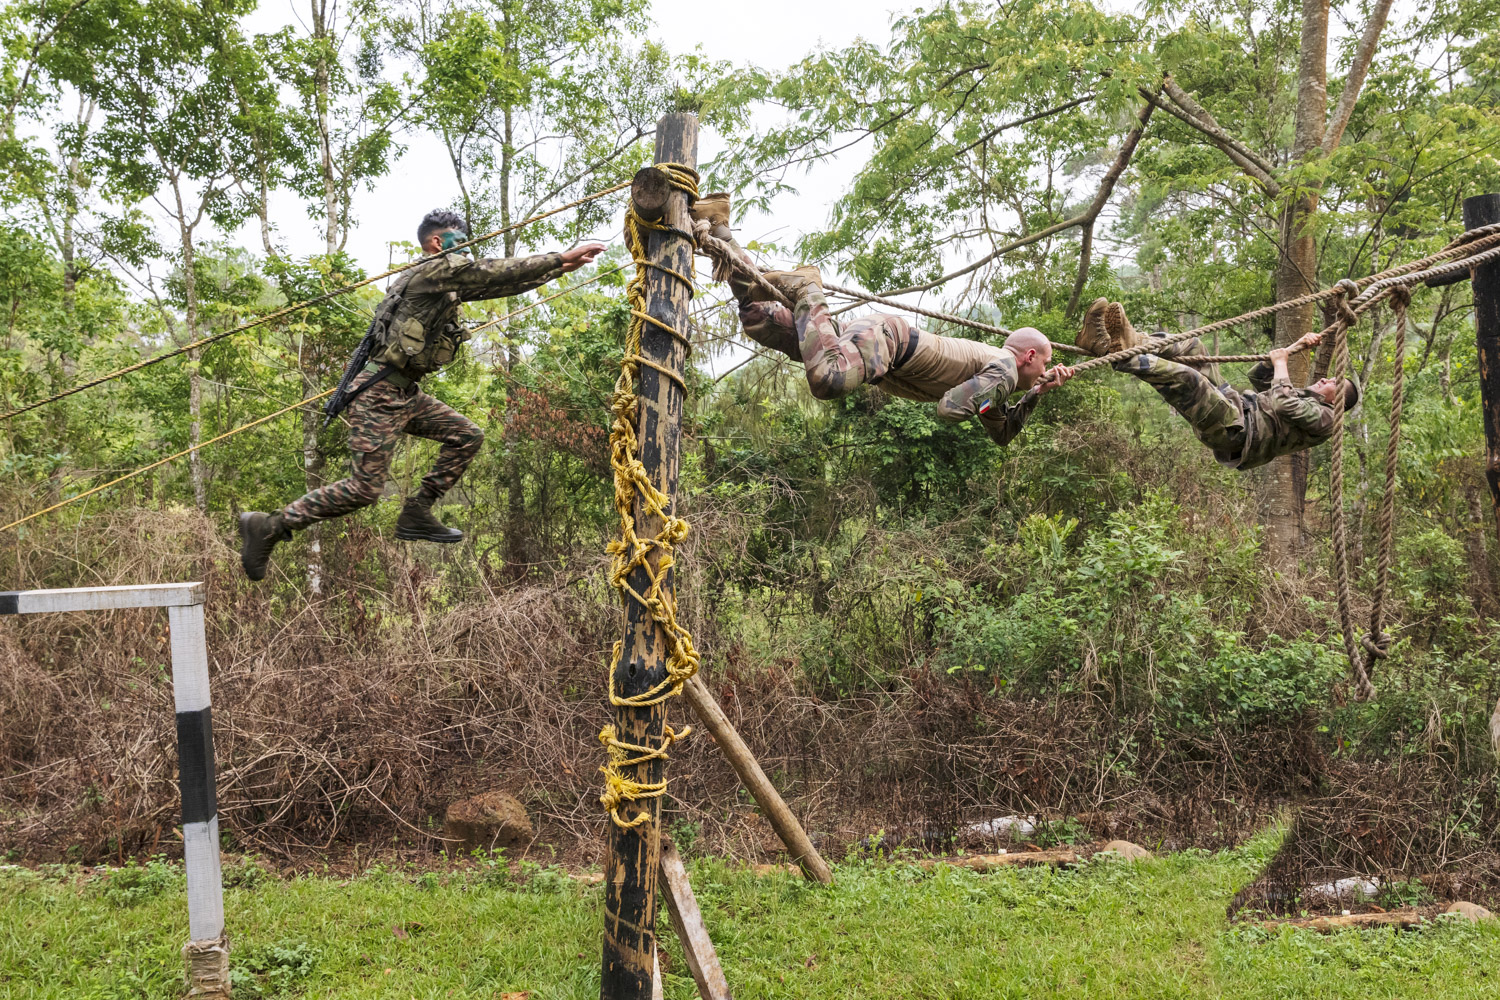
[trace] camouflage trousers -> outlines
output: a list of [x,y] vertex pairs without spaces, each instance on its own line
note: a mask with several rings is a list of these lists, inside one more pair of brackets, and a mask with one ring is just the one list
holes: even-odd
[[795,326],[808,385],[814,398],[828,400],[848,395],[862,384],[879,382],[893,366],[893,352],[908,342],[911,327],[902,317],[883,314],[874,314],[858,318],[841,326],[830,316],[826,301],[820,289],[810,288],[797,299],[794,310]]
[[[314,522],[340,517],[374,503],[383,494],[396,444],[403,434],[439,441],[442,446],[432,471],[423,479],[418,497],[432,503],[451,489],[480,450],[484,437],[482,429],[463,415],[413,385],[405,388],[383,381],[360,393],[345,411],[351,427],[349,438],[353,475],[315,490],[283,508],[283,524],[296,531]],[[367,374],[355,382],[355,389],[374,375]]]
[[1169,360],[1166,355],[1188,355],[1204,353],[1200,341],[1192,339],[1166,349],[1162,355],[1144,354],[1117,364],[1116,369],[1131,374],[1152,386],[1162,398],[1189,422],[1199,439],[1217,454],[1232,455],[1242,451],[1246,440],[1246,428],[1239,392],[1227,386],[1216,387],[1210,376],[1218,373],[1217,365],[1206,365],[1203,371]]

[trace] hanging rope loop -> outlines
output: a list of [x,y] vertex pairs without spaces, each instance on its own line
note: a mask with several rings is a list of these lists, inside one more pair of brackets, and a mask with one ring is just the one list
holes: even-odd
[[1403,285],[1390,289],[1389,300],[1393,309],[1394,341],[1392,391],[1385,465],[1385,474],[1378,521],[1379,536],[1375,587],[1368,633],[1361,643],[1367,655],[1363,666],[1366,674],[1372,672],[1377,660],[1389,658],[1392,638],[1383,631],[1394,542],[1394,515],[1395,497],[1398,485],[1398,464],[1402,413],[1404,402],[1404,371],[1409,307],[1411,300],[1411,289]]

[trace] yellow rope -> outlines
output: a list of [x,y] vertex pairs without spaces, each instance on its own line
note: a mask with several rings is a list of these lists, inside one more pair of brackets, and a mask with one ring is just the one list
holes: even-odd
[[[613,397],[610,454],[615,486],[615,506],[621,522],[621,536],[606,547],[611,557],[610,582],[617,590],[647,610],[661,631],[666,642],[666,679],[644,692],[624,697],[616,691],[615,675],[624,653],[623,639],[614,643],[609,669],[609,696],[612,706],[642,708],[659,704],[680,693],[683,684],[698,671],[699,657],[688,631],[677,621],[675,596],[665,585],[675,561],[675,549],[689,533],[688,523],[670,513],[671,497],[654,486],[637,454],[637,384],[643,364],[660,372],[686,391],[682,376],[642,356],[642,337],[648,321],[686,345],[687,337],[646,312],[646,283],[648,268],[655,268],[692,287],[692,278],[646,259],[646,230],[672,232],[691,240],[691,234],[641,218],[630,204],[626,210],[624,237],[637,271],[626,287],[630,316],[621,371]],[[599,737],[609,756],[602,768],[606,790],[599,801],[616,825],[626,830],[648,823],[652,814],[644,810],[628,821],[619,812],[628,803],[664,796],[667,781],[642,783],[627,776],[623,769],[666,758],[668,745],[688,735],[688,728],[679,734],[667,725],[659,749],[623,742],[613,724],[600,731]],[[681,164],[657,164],[667,174],[673,187],[697,198],[697,172]],[[659,517],[663,525],[653,538],[639,537],[634,507],[639,496],[642,517]],[[649,582],[643,594],[630,585],[629,576],[640,568]]]
[[48,507],[33,513],[0,527],[0,532],[7,531],[31,520],[64,507],[182,457],[200,449],[221,441],[258,426],[284,414],[324,399],[337,390],[329,389],[315,396],[304,399],[251,422],[232,429],[215,437],[178,452]]
[[[229,337],[264,325],[274,320],[344,294],[407,270],[433,258],[425,255],[418,259],[324,293],[307,300],[286,306],[225,331],[204,337],[185,345],[89,380],[41,399],[0,414],[0,422],[80,392]],[[590,194],[508,226],[472,238],[451,248],[443,253],[461,250],[617,192],[631,185],[627,181]]]

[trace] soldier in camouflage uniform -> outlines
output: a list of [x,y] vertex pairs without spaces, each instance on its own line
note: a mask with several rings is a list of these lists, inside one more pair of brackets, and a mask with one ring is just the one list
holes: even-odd
[[247,512],[241,515],[242,565],[251,580],[263,579],[273,546],[313,523],[345,515],[375,502],[383,493],[396,443],[404,433],[442,443],[435,465],[416,494],[406,500],[396,525],[396,538],[450,543],[462,540],[463,532],[443,525],[432,513],[432,506],[454,486],[483,444],[483,431],[474,422],[420,389],[419,380],[451,361],[469,333],[460,323],[461,303],[522,294],[592,261],[605,247],[592,243],[565,252],[506,259],[474,258],[448,249],[469,239],[463,219],[451,212],[435,211],[423,218],[416,235],[423,250],[432,256],[398,276],[374,315],[370,362],[350,387],[347,413],[353,475],[313,491],[274,513]]
[[[1192,339],[1166,347],[1158,354],[1143,354],[1114,365],[1152,386],[1186,420],[1220,463],[1242,471],[1262,466],[1280,456],[1314,447],[1331,438],[1335,428],[1334,401],[1342,390],[1347,413],[1359,403],[1359,393],[1354,381],[1323,378],[1304,389],[1293,386],[1288,369],[1289,347],[1271,350],[1268,361],[1258,362],[1247,375],[1254,391],[1242,393],[1219,380],[1217,365],[1205,365],[1201,370],[1169,360],[1173,356],[1202,355],[1202,342]],[[1078,345],[1099,355],[1142,343],[1120,305],[1100,298],[1089,309]],[[1309,333],[1298,343],[1311,347],[1321,342],[1322,333]],[[1100,318],[1108,343],[1097,337]]]
[[[818,269],[806,267],[790,272],[769,272],[763,277],[794,305],[790,310],[737,268],[730,280],[744,331],[754,340],[803,364],[810,392],[818,399],[840,399],[864,384],[876,385],[893,396],[937,404],[937,416],[952,423],[976,416],[992,440],[1003,447],[1020,433],[1039,396],[1057,387],[1074,374],[1068,366],[1047,367],[1053,353],[1048,339],[1032,327],[1014,331],[1000,347],[972,340],[947,337],[918,329],[900,316],[876,312],[842,324],[830,315]],[[693,218],[709,221],[713,234],[743,256],[728,228],[730,209],[728,194],[711,194],[693,205]],[[1005,401],[1015,391],[1027,392],[1014,406]],[[754,268],[754,263],[744,256],[744,266]]]

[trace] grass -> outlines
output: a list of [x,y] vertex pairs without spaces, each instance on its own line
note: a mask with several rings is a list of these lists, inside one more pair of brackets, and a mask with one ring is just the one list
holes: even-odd
[[[833,889],[811,887],[792,876],[757,876],[709,858],[691,866],[695,888],[736,998],[1327,998],[1494,997],[1500,989],[1500,924],[1443,923],[1417,932],[1357,931],[1330,937],[1285,928],[1274,934],[1224,924],[1226,902],[1264,865],[1276,842],[1269,833],[1236,850],[1215,854],[1188,852],[1137,865],[1100,861],[1072,871],[1018,870],[981,874],[946,868],[931,874],[901,863],[870,862],[841,865]],[[603,891],[534,865],[513,879],[502,864],[445,874],[376,870],[349,880],[308,876],[283,881],[246,867],[226,869],[236,997],[491,999],[529,989],[531,1000],[598,997]],[[0,996],[17,1000],[166,1000],[179,996],[186,905],[180,868],[155,862],[88,878],[71,868],[0,869]],[[684,1000],[697,994],[680,958],[666,978],[667,997]],[[669,955],[681,955],[670,936],[663,943]]]

